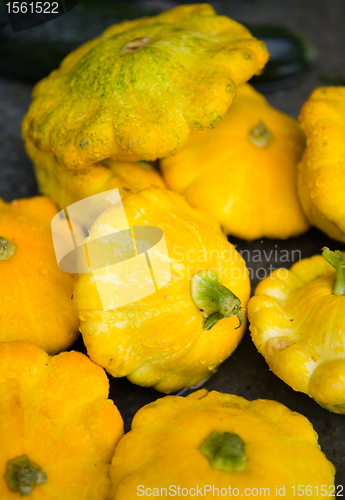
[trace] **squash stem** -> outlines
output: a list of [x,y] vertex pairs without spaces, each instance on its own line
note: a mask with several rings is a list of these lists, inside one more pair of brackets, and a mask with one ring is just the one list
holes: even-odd
[[331,251],[329,248],[325,247],[322,250],[322,255],[327,261],[329,263],[336,269],[336,280],[335,285],[333,289],[333,295],[345,295],[345,257],[342,252],[338,251]]
[[16,247],[13,243],[13,242],[5,240],[4,238],[0,237],[0,261],[4,261],[9,260],[11,256],[15,253]]
[[256,146],[261,147],[265,147],[273,137],[271,132],[270,131],[262,121],[260,120],[258,124],[250,130],[249,135],[249,137],[252,143]]
[[147,45],[151,38],[147,37],[143,36],[144,37],[137,38],[131,41],[124,46],[122,50],[122,53],[128,53],[133,52]]
[[41,470],[41,468],[30,460],[27,455],[22,455],[24,456],[17,457],[7,462],[7,469],[4,477],[10,491],[19,492],[21,496],[30,496],[33,488],[37,485],[47,482],[47,474]]
[[193,276],[191,280],[191,295],[193,300],[196,305],[203,313],[205,318],[204,328],[209,331],[219,320],[236,315],[239,320],[239,324],[238,328],[243,324],[243,315],[241,309],[241,304],[240,299],[227,288],[222,285],[216,272],[212,271],[201,271]]
[[245,450],[245,444],[241,437],[234,433],[215,430],[206,440],[199,449],[209,460],[213,469],[226,472],[241,472],[245,470],[246,459]]

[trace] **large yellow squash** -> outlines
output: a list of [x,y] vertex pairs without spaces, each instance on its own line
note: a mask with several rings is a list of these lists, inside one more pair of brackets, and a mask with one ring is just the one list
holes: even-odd
[[199,137],[189,144],[177,154],[160,160],[164,177],[169,187],[183,194],[191,205],[208,212],[216,218],[227,234],[250,240],[261,237],[278,238],[286,238],[299,235],[307,230],[309,226],[301,208],[297,192],[297,165],[305,146],[304,134],[298,122],[269,105],[263,95],[257,92],[248,84],[238,90],[237,98],[227,113],[222,123],[215,130],[199,133]]
[[65,273],[59,269],[54,252],[51,230],[51,220],[57,213],[56,208],[48,198],[42,197],[16,200],[11,203],[0,201],[0,341],[7,341],[26,339],[38,344],[50,353],[56,353],[71,346],[78,335],[79,320],[73,309],[71,297],[76,279],[76,275]]
[[[81,330],[89,356],[115,377],[127,376],[132,382],[144,386],[154,386],[157,390],[168,393],[187,387],[194,386],[210,376],[219,364],[233,352],[241,338],[245,328],[241,307],[246,307],[250,290],[249,277],[244,261],[228,241],[215,222],[200,211],[191,208],[181,196],[170,191],[152,187],[141,191],[138,195],[130,194],[122,199],[129,226],[156,227],[163,231],[169,257],[160,250],[150,256],[152,260],[151,268],[153,273],[166,258],[165,273],[171,272],[170,280],[156,291],[137,300],[134,296],[126,305],[117,306],[118,302],[114,299],[111,305],[104,310],[102,283],[124,286],[124,294],[131,283],[137,284],[138,294],[145,280],[151,281],[151,276],[141,279],[141,270],[135,269],[135,260],[132,268],[110,265],[97,270],[97,276],[91,271],[80,275],[74,291],[74,302],[81,321]],[[113,206],[105,210],[94,223],[85,244],[91,249],[93,240],[106,240],[107,236],[122,229],[119,209]]]
[[299,194],[303,208],[311,224],[317,227],[334,239],[345,242],[345,205],[344,201],[345,179],[345,87],[322,87],[315,90],[304,105],[299,118],[307,137],[307,147],[299,166],[298,183]]
[[317,499],[321,496],[329,498],[334,494],[334,467],[319,449],[317,435],[309,421],[303,416],[274,401],[264,400],[248,401],[238,396],[207,391],[203,389],[186,397],[169,396],[148,405],[138,411],[133,420],[132,429],[121,441],[115,452],[110,471],[113,486],[110,498],[114,500],[132,500],[138,497],[163,497],[174,496],[188,499],[201,498],[263,497],[292,499],[301,496]]
[[339,252],[331,252],[325,248],[323,254],[326,259],[320,255],[305,259],[293,265],[291,270],[278,269],[259,284],[248,305],[248,314],[252,338],[259,352],[263,355],[272,371],[295,390],[306,393],[322,406],[332,412],[345,414],[345,276],[344,271],[345,257]]
[[9,343],[0,343],[0,500],[14,500],[24,496],[34,500],[108,500],[110,485],[108,471],[115,447],[123,434],[123,421],[115,405],[108,399],[109,383],[104,371],[80,352],[65,352],[50,358],[44,350],[26,340]]
[[66,57],[59,68],[37,84],[33,92],[33,101],[23,123],[23,135],[43,152],[51,152],[60,164],[75,171],[88,164],[108,158],[133,161],[152,160],[172,154],[185,145],[192,131],[215,127],[222,120],[236,93],[236,88],[261,71],[268,59],[268,53],[264,43],[255,39],[245,27],[224,16],[218,16],[208,3],[179,6],[156,16],[127,21],[110,27],[98,38],[88,42]]

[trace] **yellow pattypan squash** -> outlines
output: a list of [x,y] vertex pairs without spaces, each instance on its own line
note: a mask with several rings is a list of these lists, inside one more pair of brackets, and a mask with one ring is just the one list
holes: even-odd
[[319,449],[316,432],[306,418],[275,401],[265,400],[248,401],[241,397],[203,389],[186,397],[168,396],[146,406],[138,411],[133,420],[132,429],[121,441],[115,452],[110,471],[112,483],[111,500],[132,500],[140,496],[164,497],[168,495],[190,499],[203,496],[207,498],[224,497],[262,497],[296,499],[298,485],[308,485],[308,498],[318,499],[323,486],[322,496],[331,497],[334,492],[334,467]]
[[323,407],[335,413],[345,413],[345,276],[344,272],[345,258],[340,252],[332,252],[325,248],[322,256],[314,256],[294,264],[290,270],[278,269],[259,284],[248,306],[248,314],[252,338],[258,350],[265,358],[272,371],[295,390],[307,394]]
[[60,67],[36,85],[33,92],[33,102],[24,120],[23,133],[40,150],[51,153],[66,169],[79,170],[88,164],[108,158],[128,161],[153,160],[173,153],[186,144],[191,131],[215,127],[223,118],[235,95],[236,88],[261,71],[268,59],[268,53],[264,43],[255,39],[245,27],[224,16],[218,16],[209,4],[182,5],[153,17],[147,17],[111,26],[98,38],[87,42],[65,58]]
[[123,434],[123,421],[115,405],[108,399],[109,383],[104,371],[79,352],[65,352],[51,358],[43,349],[27,341],[8,342],[0,343],[0,499],[5,500],[14,500],[26,495],[33,500],[107,500],[110,488],[108,472],[115,447]]
[[345,242],[345,205],[344,201],[345,181],[344,175],[345,167],[345,87],[322,87],[315,90],[303,107],[299,118],[307,137],[307,147],[299,166],[298,181],[299,196],[304,210],[311,224],[317,227],[334,239]]
[[116,161],[109,159],[87,165],[77,172],[65,168],[56,161],[50,152],[45,152],[35,147],[31,141],[26,139],[26,151],[33,162],[40,191],[54,201],[59,208],[64,208],[80,200],[99,193],[113,189],[118,188],[121,194],[125,194],[129,191],[137,192],[151,185],[166,187],[164,181],[151,164],[144,162],[133,163]]
[[7,341],[26,339],[36,343],[50,353],[56,353],[69,347],[76,340],[78,333],[79,321],[74,311],[71,298],[77,275],[65,273],[58,268],[54,251],[51,232],[51,221],[57,212],[56,208],[48,198],[42,197],[16,200],[11,203],[6,203],[0,199],[0,314],[0,341]]
[[303,233],[308,229],[308,223],[301,208],[297,192],[297,165],[305,146],[304,134],[298,122],[270,106],[264,97],[249,85],[239,88],[237,97],[221,124],[214,131],[200,132],[198,137],[177,154],[160,160],[164,177],[169,187],[183,194],[191,205],[207,211],[217,219],[227,234],[249,240],[262,237],[279,238],[283,239]]
[[[184,199],[176,193],[151,186],[137,194],[128,194],[122,201],[129,227],[159,228],[164,236],[167,250],[165,256],[161,247],[149,254],[151,270],[155,279],[160,278],[158,268],[160,264],[166,264],[160,275],[172,273],[165,285],[144,296],[134,295],[127,305],[118,305],[118,299],[110,299],[110,305],[105,309],[99,286],[110,282],[115,288],[124,283],[124,294],[131,283],[137,283],[138,295],[143,281],[152,282],[151,273],[146,278],[143,270],[134,268],[137,259],[131,267],[103,263],[96,265],[97,271],[81,274],[74,290],[74,302],[81,321],[81,330],[88,353],[92,360],[104,367],[112,375],[118,377],[127,376],[131,382],[144,386],[153,386],[159,391],[168,393],[198,384],[212,374],[217,366],[233,352],[242,336],[245,328],[241,308],[246,306],[250,291],[249,277],[244,261],[220,230],[216,223],[205,214],[190,207]],[[122,213],[118,206],[112,206],[105,210],[95,222],[85,243],[90,253],[94,239],[106,241],[109,235],[122,230]],[[146,265],[143,251],[141,255]]]

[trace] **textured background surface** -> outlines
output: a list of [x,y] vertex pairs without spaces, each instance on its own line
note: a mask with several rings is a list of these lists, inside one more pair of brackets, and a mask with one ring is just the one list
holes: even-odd
[[[270,103],[296,118],[303,103],[314,88],[324,84],[321,77],[324,73],[345,78],[344,59],[345,35],[344,25],[345,17],[345,2],[341,0],[286,0],[278,2],[274,0],[227,0],[211,2],[218,12],[245,23],[260,24],[276,24],[305,32],[319,50],[319,60],[297,85],[267,95]],[[345,485],[345,416],[332,414],[322,409],[305,395],[296,393],[269,371],[263,359],[257,352],[247,331],[238,349],[219,369],[217,373],[205,384],[205,388],[241,395],[249,399],[264,398],[276,399],[309,418],[317,431],[322,449],[337,468],[336,484]],[[25,153],[20,134],[20,123],[29,104],[32,84],[0,77],[0,125],[1,137],[0,160],[0,196],[9,201],[17,197],[37,195],[37,188],[31,163]],[[258,268],[279,267],[280,250],[296,250],[300,250],[303,258],[318,252],[325,245],[338,249],[340,244],[332,242],[317,230],[312,230],[302,237],[284,242],[267,240],[250,243],[232,239],[239,249],[248,249],[251,255],[254,249],[266,249],[266,256],[261,263],[254,263],[249,257],[248,264],[255,276]],[[161,396],[153,391],[134,386],[127,381],[111,379],[111,393],[125,420],[127,430],[135,413],[141,406]],[[68,15],[72,20],[84,16],[80,3],[73,11],[46,26],[47,33],[58,33],[63,37]],[[87,17],[84,21],[83,37],[96,36],[106,25],[102,21],[92,22]],[[143,4],[155,10],[164,10],[179,3],[171,1],[147,1]],[[141,8],[143,2],[132,2],[130,8]],[[75,348],[83,350],[83,343],[79,340]],[[105,21],[111,24],[116,18]],[[256,278],[253,282],[253,290],[257,282]],[[261,270],[260,278],[265,273]]]

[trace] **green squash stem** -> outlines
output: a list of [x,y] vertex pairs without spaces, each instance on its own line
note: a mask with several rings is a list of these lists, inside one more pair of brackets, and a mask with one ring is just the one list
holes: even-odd
[[238,328],[243,324],[243,315],[241,309],[241,304],[240,299],[221,283],[216,272],[212,271],[201,271],[193,276],[191,280],[191,295],[194,302],[198,308],[202,311],[206,318],[204,325],[205,330],[210,330],[220,319],[229,317],[236,315],[239,320],[239,324]]
[[241,437],[234,433],[215,430],[206,440],[199,449],[209,460],[213,469],[226,472],[241,472],[245,470],[246,459],[245,450],[245,444]]
[[9,260],[11,256],[15,253],[16,247],[13,243],[13,242],[5,240],[5,239],[0,236],[0,261],[4,261]]
[[19,492],[21,496],[30,496],[33,488],[37,485],[47,482],[47,474],[41,470],[41,468],[30,460],[26,454],[8,461],[5,476],[5,480],[10,491]]
[[333,289],[333,295],[345,295],[345,258],[342,252],[337,250],[332,252],[329,248],[325,247],[322,250],[322,255],[327,261],[329,263],[336,269],[336,280],[335,285]]
[[273,137],[271,132],[270,131],[262,121],[259,121],[259,122],[256,126],[251,129],[249,133],[249,137],[251,141],[255,146],[260,147],[265,147]]

